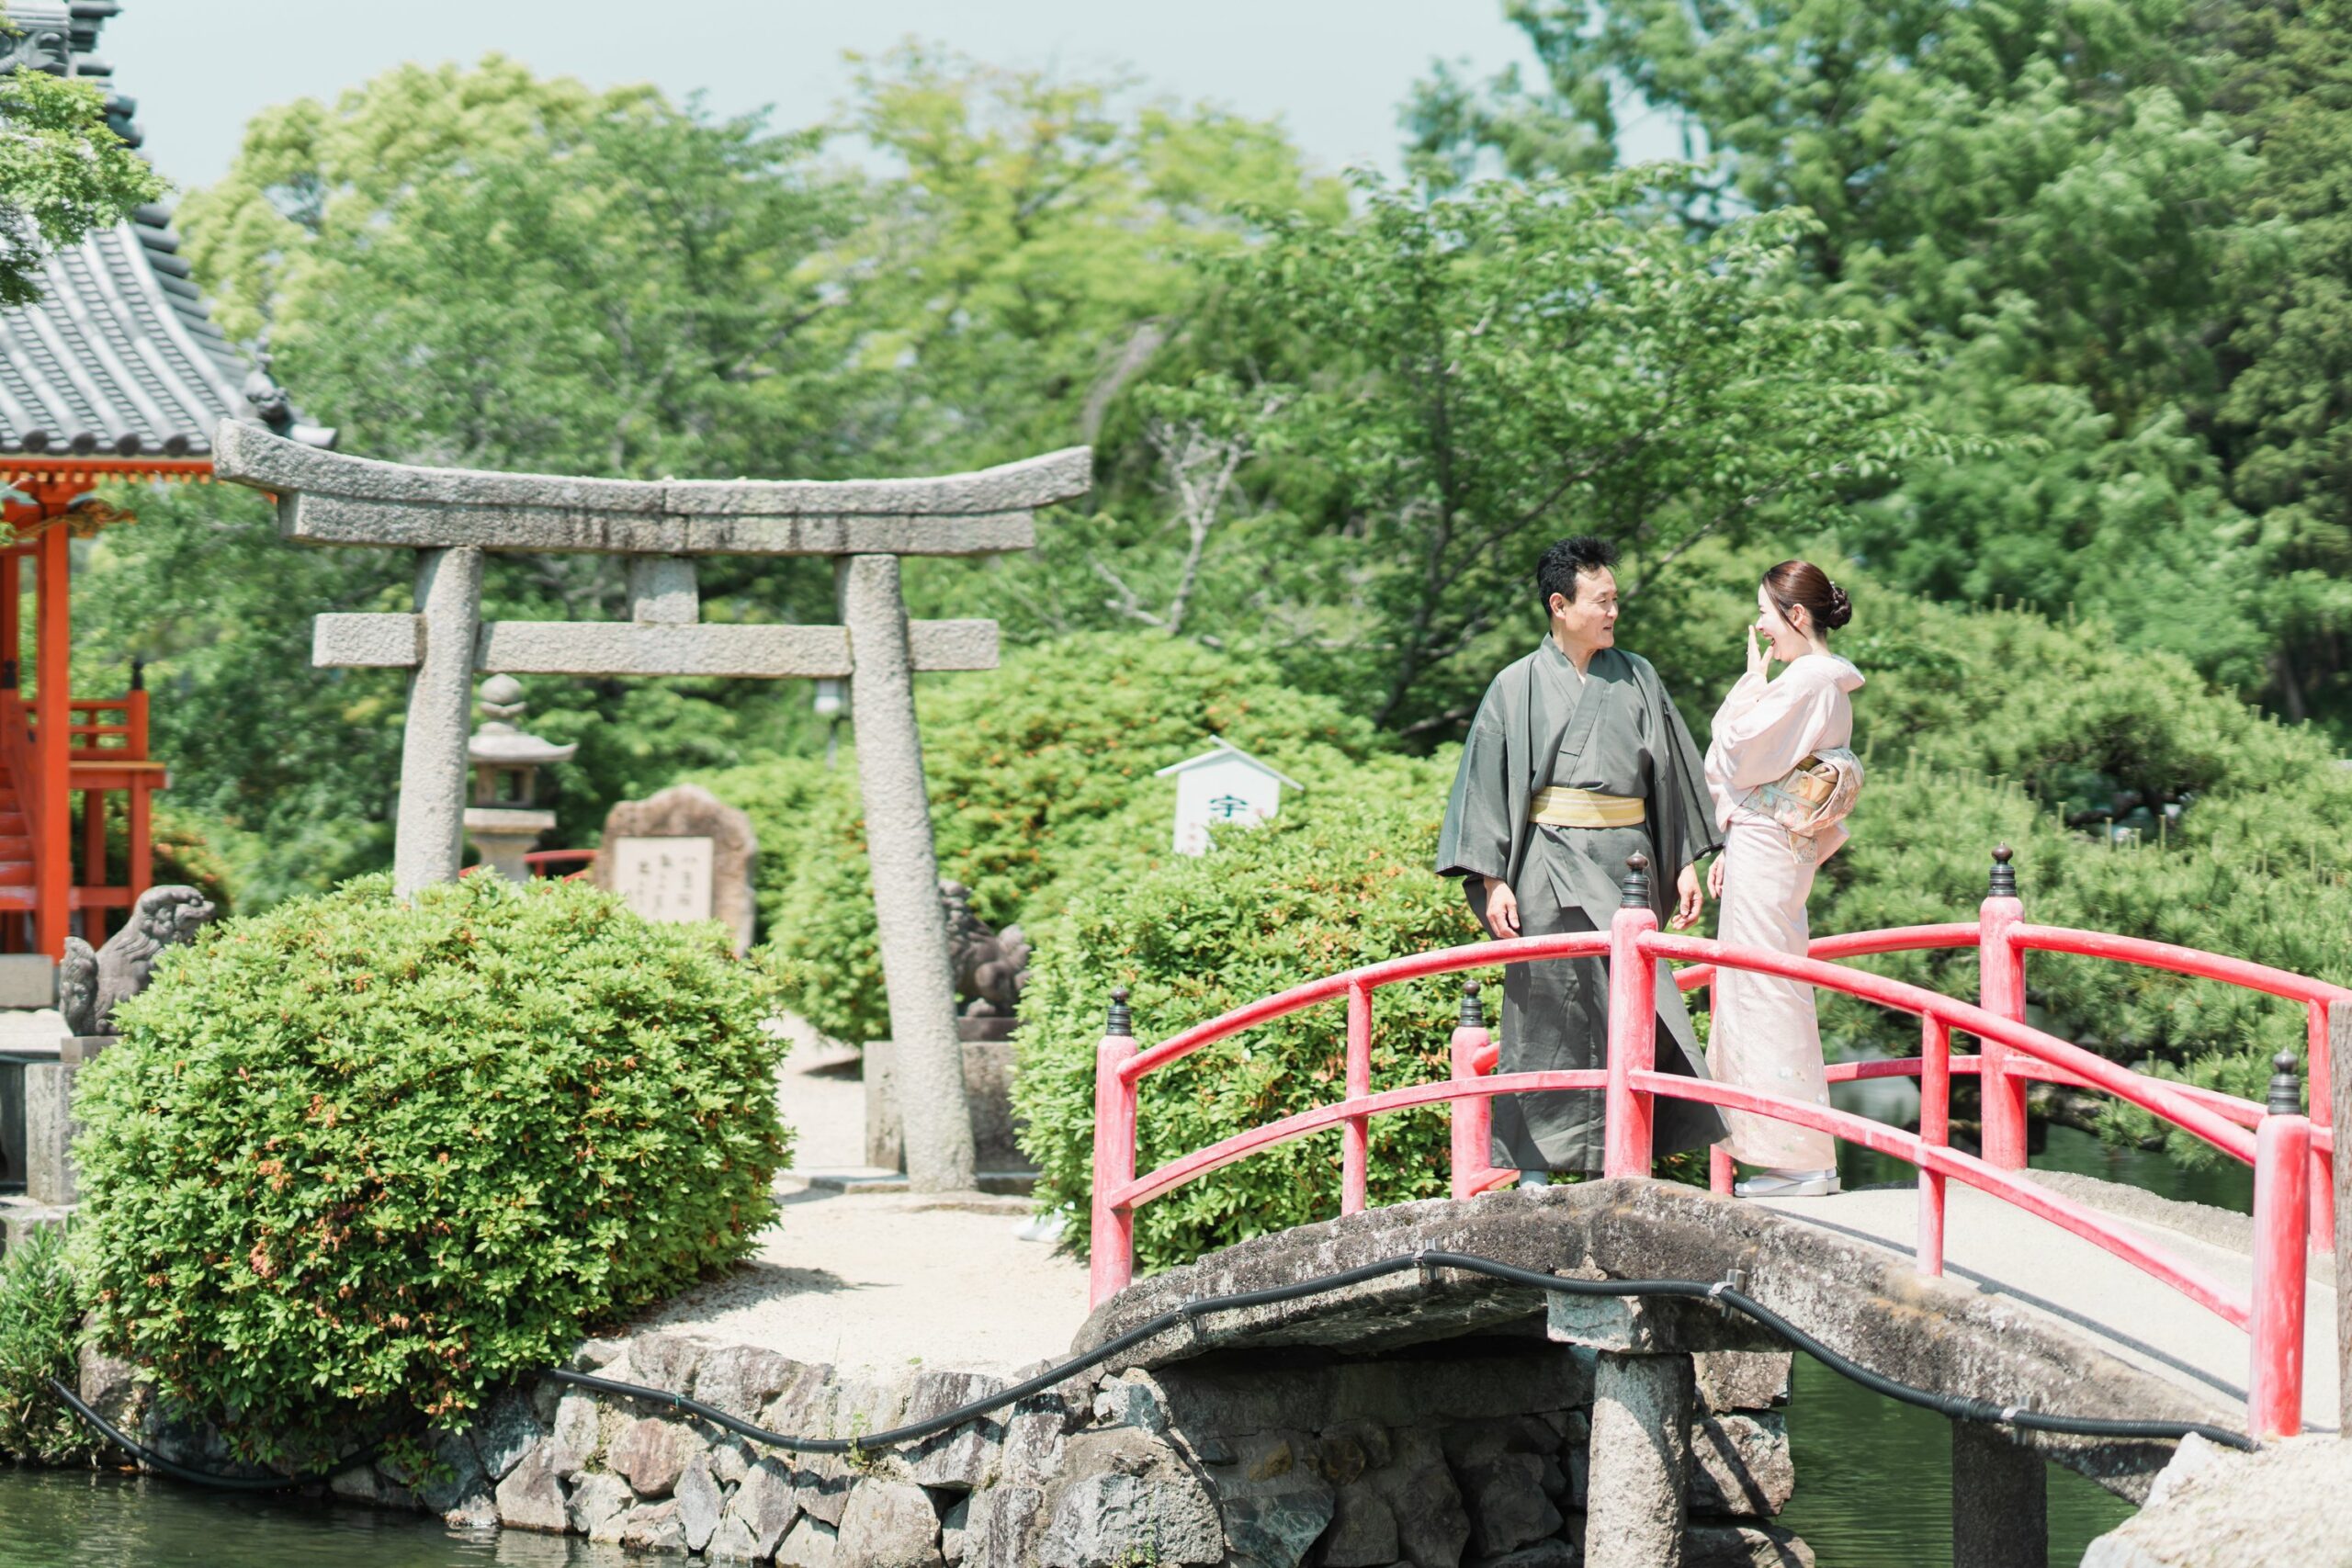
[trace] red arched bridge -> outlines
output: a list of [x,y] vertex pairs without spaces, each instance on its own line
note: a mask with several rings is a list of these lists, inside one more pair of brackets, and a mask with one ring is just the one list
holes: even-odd
[[[2086,1357],[2114,1357],[2208,1400],[2243,1401],[2245,1430],[2265,1438],[2301,1430],[2309,1375],[2314,1409],[2335,1409],[2331,1310],[2306,1313],[2315,1294],[2332,1303],[2333,1140],[2328,1104],[2330,1009],[2352,1002],[2352,989],[2250,962],[2132,937],[2028,923],[2004,849],[1976,920],[1825,937],[1804,958],[1660,931],[1636,860],[1610,931],[1481,942],[1378,963],[1268,997],[1145,1048],[1117,1006],[1098,1053],[1091,1236],[1092,1296],[1099,1321],[1119,1316],[1114,1299],[1132,1284],[1134,1217],[1139,1206],[1260,1150],[1336,1128],[1341,1135],[1340,1224],[1365,1210],[1372,1118],[1416,1107],[1449,1107],[1453,1199],[1464,1203],[1516,1178],[1489,1165],[1489,1101],[1494,1095],[1548,1090],[1601,1090],[1606,1109],[1605,1179],[1647,1179],[1652,1168],[1653,1106],[1658,1096],[1689,1100],[1815,1128],[1917,1168],[1917,1199],[1885,1190],[1740,1208],[1741,1222],[1824,1226],[1851,1241],[1908,1251],[1918,1277],[1957,1274],[2086,1340]],[[1917,1133],[1820,1104],[1655,1070],[1651,973],[1659,959],[1689,964],[1677,976],[1685,990],[1706,987],[1723,967],[1773,975],[1867,1000],[1919,1021],[1917,1056],[1831,1066],[1830,1080],[1915,1077],[1921,1095]],[[2026,965],[2031,953],[2084,955],[2209,979],[2283,998],[2307,1011],[2307,1080],[2318,1087],[2307,1116],[2292,1056],[2280,1055],[2266,1104],[2134,1071],[2025,1022]],[[1497,1051],[1471,998],[1453,1038],[1451,1078],[1371,1092],[1374,1008],[1381,987],[1444,973],[1561,957],[1605,957],[1611,975],[1607,1066],[1595,1070],[1497,1074]],[[1135,1169],[1137,1121],[1152,1073],[1218,1041],[1301,1010],[1340,999],[1347,1009],[1344,1098],[1233,1135],[1140,1174]],[[2206,1211],[2199,1224],[2179,1221],[2191,1206],[2113,1201],[2128,1191],[2027,1171],[2027,1089],[2037,1081],[2112,1095],[2255,1168],[2253,1224]],[[1972,1002],[1839,964],[1860,955],[1934,949],[1975,949],[1982,991]],[[1972,1074],[1981,1086],[1982,1155],[1949,1143],[1951,1082]],[[1731,1166],[1717,1150],[1711,1185],[1727,1190]],[[1978,1042],[1974,1055],[1952,1052],[1955,1032]],[[2321,1247],[2321,1280],[2311,1279],[2312,1247]]]

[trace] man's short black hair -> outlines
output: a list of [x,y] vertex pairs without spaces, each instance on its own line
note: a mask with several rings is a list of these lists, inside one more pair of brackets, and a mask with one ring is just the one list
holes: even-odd
[[1589,535],[1570,537],[1555,542],[1544,551],[1535,572],[1540,599],[1548,615],[1550,597],[1556,592],[1574,604],[1577,595],[1577,580],[1580,575],[1615,568],[1618,560],[1617,547],[1606,539]]

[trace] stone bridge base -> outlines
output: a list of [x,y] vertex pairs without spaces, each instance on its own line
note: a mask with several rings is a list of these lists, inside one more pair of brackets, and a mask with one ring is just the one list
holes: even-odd
[[[1602,1491],[1617,1458],[1610,1426],[1628,1410],[1611,1357],[1523,1335],[1463,1338],[1368,1359],[1305,1349],[1208,1354],[1171,1366],[1090,1377],[913,1448],[842,1458],[795,1457],[636,1402],[544,1382],[501,1395],[467,1433],[439,1439],[440,1474],[408,1474],[379,1463],[344,1473],[332,1490],[347,1502],[444,1514],[453,1523],[574,1533],[631,1549],[811,1568],[1091,1568],[1148,1563],[1163,1568],[1560,1568],[1626,1561]],[[1662,1360],[1684,1416],[1676,1451],[1673,1546],[1685,1568],[1810,1564],[1812,1553],[1770,1522],[1794,1485],[1785,1426],[1788,1356],[1719,1352]],[[980,1397],[1012,1380],[932,1370],[872,1382],[759,1351],[658,1333],[584,1345],[574,1364],[616,1379],[685,1393],[776,1431],[846,1437],[882,1429]],[[215,1434],[169,1420],[119,1365],[92,1359],[83,1369],[85,1396],[180,1459],[218,1465],[226,1455]]]

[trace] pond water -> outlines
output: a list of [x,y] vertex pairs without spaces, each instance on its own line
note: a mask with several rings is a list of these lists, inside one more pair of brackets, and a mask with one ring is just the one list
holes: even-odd
[[649,1562],[605,1546],[521,1531],[475,1533],[451,1530],[435,1520],[299,1499],[212,1493],[162,1479],[107,1473],[21,1471],[0,1472],[0,1562],[11,1568],[622,1568]]
[[[1813,1545],[1822,1568],[1876,1568],[1879,1564],[1949,1568],[1950,1424],[1945,1418],[1869,1392],[1799,1355],[1794,1369],[1790,1429],[1798,1485],[1780,1521]],[[2184,1169],[2160,1154],[2110,1148],[2080,1131],[2051,1126],[2045,1149],[2030,1159],[2032,1167],[2085,1174],[2183,1200],[2251,1213],[2252,1171],[2233,1162],[2210,1169]],[[2052,1565],[2075,1565],[2091,1540],[2128,1518],[2133,1507],[2074,1472],[2051,1465],[2046,1468]],[[1849,1186],[1917,1180],[1912,1167],[1858,1147],[1841,1145],[1841,1176]]]
[[[614,1568],[653,1561],[575,1540],[523,1532],[469,1534],[422,1518],[292,1499],[215,1494],[153,1477],[24,1471],[0,1472],[0,1563],[9,1568],[62,1568],[68,1564],[136,1564],[145,1568]],[[1822,1568],[1940,1568],[1949,1563],[1950,1436],[1945,1418],[1871,1394],[1799,1356],[1790,1419],[1798,1489],[1781,1521],[1813,1544]],[[2053,1128],[2036,1167],[2080,1171],[2185,1199],[2250,1211],[2251,1173],[2235,1168],[2185,1172],[2159,1156],[2107,1150],[2085,1134]],[[2052,1564],[2075,1564],[2089,1540],[2129,1517],[2131,1507],[2068,1471],[2050,1467],[2048,1491]],[[1849,1148],[1844,1173],[1849,1184],[1910,1179],[1910,1168]]]

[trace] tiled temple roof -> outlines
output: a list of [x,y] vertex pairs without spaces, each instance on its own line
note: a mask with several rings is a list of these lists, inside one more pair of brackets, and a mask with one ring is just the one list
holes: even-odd
[[[210,454],[213,427],[223,418],[255,420],[289,437],[328,446],[333,433],[302,426],[263,366],[248,358],[211,322],[165,208],[140,208],[130,220],[46,257],[40,299],[28,306],[0,310],[0,455],[202,457]],[[0,37],[0,68],[48,70],[109,84],[112,69],[95,53],[99,28],[122,8],[113,0],[9,0],[6,18],[18,34]],[[108,118],[133,146],[139,145],[134,101],[111,95]]]

